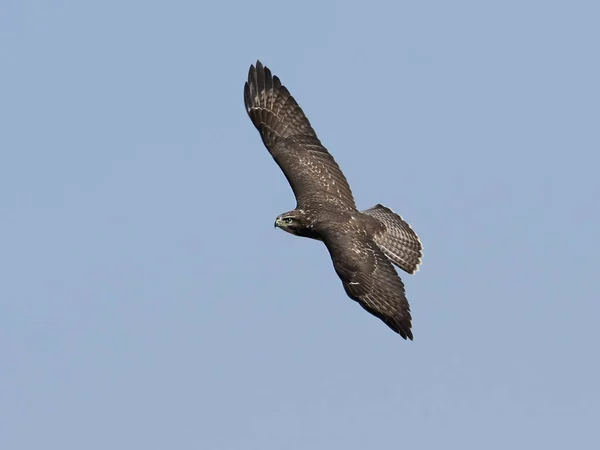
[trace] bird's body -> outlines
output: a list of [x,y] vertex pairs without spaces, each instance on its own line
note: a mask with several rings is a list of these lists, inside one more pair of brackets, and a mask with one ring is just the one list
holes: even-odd
[[257,62],[256,67],[251,65],[244,91],[245,106],[250,117],[259,132],[265,145],[286,176],[297,199],[297,208],[277,217],[275,226],[298,236],[321,240],[329,250],[335,270],[342,281],[347,294],[365,309],[382,320],[402,337],[412,339],[410,309],[405,296],[404,286],[392,263],[409,273],[416,273],[422,257],[422,246],[416,234],[402,218],[389,209],[379,204],[362,212],[357,210],[348,182],[333,158],[321,143],[302,110],[277,77],[272,75],[269,69]]

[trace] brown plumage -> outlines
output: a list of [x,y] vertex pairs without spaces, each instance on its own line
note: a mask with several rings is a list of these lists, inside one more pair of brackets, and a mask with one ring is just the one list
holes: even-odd
[[380,319],[404,338],[412,339],[410,307],[406,299],[404,286],[392,263],[411,274],[417,270],[422,258],[422,246],[416,234],[403,219],[388,208],[379,204],[362,212],[357,210],[348,182],[335,161],[320,141],[302,110],[277,76],[273,76],[258,60],[256,66],[251,66],[244,90],[244,101],[249,116],[261,135],[263,142],[285,175],[296,197],[298,207],[277,217],[275,226],[293,234],[323,241],[330,253],[335,270],[342,281],[346,293],[366,310]]

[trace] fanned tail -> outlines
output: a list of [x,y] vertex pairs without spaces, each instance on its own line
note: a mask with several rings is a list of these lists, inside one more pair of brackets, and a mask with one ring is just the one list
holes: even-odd
[[410,274],[415,273],[418,269],[423,255],[422,250],[422,245],[418,237],[408,223],[390,209],[380,204],[376,204],[378,205],[361,212],[375,218],[385,226],[385,230],[381,233],[374,236],[375,241],[389,259],[400,268]]

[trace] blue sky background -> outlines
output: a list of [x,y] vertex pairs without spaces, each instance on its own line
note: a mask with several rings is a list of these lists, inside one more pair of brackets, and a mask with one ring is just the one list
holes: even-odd
[[[600,125],[600,3],[592,1],[254,2],[56,1],[52,2],[3,0],[0,15],[0,449],[328,449],[407,448],[416,449],[594,448],[599,442],[600,396],[598,258],[600,251],[599,175]],[[242,90],[249,65],[260,57],[288,86],[347,175],[360,208],[380,202],[401,213],[418,232],[425,246],[424,263],[416,277],[403,276],[414,316],[415,342],[406,342],[346,297],[323,245],[272,229],[275,216],[294,207],[294,196],[243,110]]]

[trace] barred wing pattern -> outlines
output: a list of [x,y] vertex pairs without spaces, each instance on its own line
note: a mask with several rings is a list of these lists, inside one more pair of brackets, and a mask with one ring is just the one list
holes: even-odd
[[244,97],[246,109],[251,120],[258,130],[265,145],[283,172],[290,184],[300,207],[312,202],[330,202],[341,208],[355,210],[355,203],[348,182],[334,159],[321,143],[302,110],[286,88],[281,83],[278,77],[272,75],[269,69],[257,61],[256,66],[250,66],[248,80],[244,88]]
[[338,233],[329,233],[324,240],[332,259],[336,272],[342,281],[345,290],[349,297],[355,300],[366,310],[380,319],[405,339],[413,339],[411,328],[411,317],[409,304],[406,298],[404,285],[391,263],[379,247],[371,239],[358,239],[354,236]]

